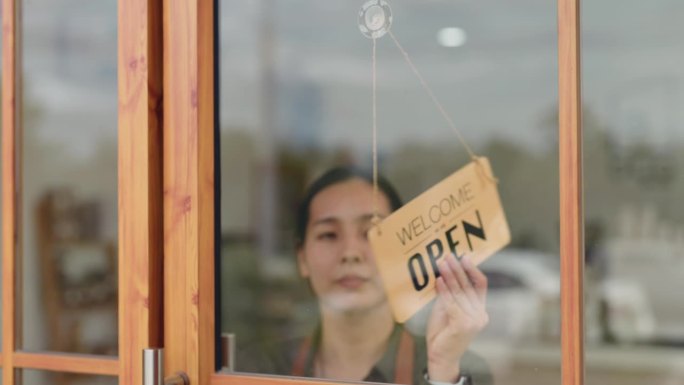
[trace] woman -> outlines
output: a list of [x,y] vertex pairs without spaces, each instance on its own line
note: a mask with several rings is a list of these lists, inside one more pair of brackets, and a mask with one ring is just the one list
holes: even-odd
[[337,168],[327,172],[310,186],[300,207],[297,225],[297,259],[300,275],[308,280],[318,302],[320,314],[320,326],[313,336],[287,344],[271,368],[274,373],[352,381],[392,382],[397,383],[468,384],[483,385],[492,384],[485,362],[467,351],[469,344],[488,321],[485,305],[487,284],[485,276],[467,259],[445,258],[439,262],[440,277],[437,281],[437,300],[431,312],[425,338],[414,337],[394,322],[367,237],[375,209],[380,217],[385,217],[402,205],[393,187],[383,178],[379,179],[379,192],[375,208],[371,178],[363,172],[345,168]]

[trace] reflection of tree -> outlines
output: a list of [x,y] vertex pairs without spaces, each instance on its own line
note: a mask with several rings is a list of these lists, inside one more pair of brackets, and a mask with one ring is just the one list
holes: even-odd
[[[659,210],[681,219],[684,212],[674,199],[684,186],[684,181],[677,171],[684,168],[684,147],[682,143],[672,142],[665,146],[657,146],[651,142],[622,140],[618,133],[623,131],[621,127],[613,127],[610,122],[615,121],[613,116],[604,117],[597,114],[589,107],[585,107],[583,113],[583,141],[585,213],[588,220],[599,220],[605,223],[613,222],[619,210],[626,206],[635,205],[655,204]],[[543,135],[547,138],[551,148],[557,148],[558,141],[557,130],[558,111],[554,109],[543,117]],[[648,133],[648,127],[639,127],[643,132]],[[558,160],[548,159],[556,165]]]
[[584,172],[585,208],[587,219],[599,219],[607,224],[613,222],[618,212],[626,206],[636,205],[640,206],[654,204],[660,211],[671,214],[673,218],[682,218],[684,211],[673,199],[682,188],[682,179],[676,171],[684,167],[683,159],[681,155],[684,149],[682,143],[673,142],[665,146],[657,146],[650,142],[640,141],[619,140],[614,133],[620,131],[606,123],[606,120],[588,111],[583,120],[584,139],[583,143],[584,157]]
[[[553,153],[538,155],[513,142],[500,138],[495,138],[474,150],[480,155],[488,157],[499,180],[499,190],[513,236],[513,246],[552,251],[557,250],[557,235],[553,231],[557,222],[558,205],[557,191],[558,177],[557,160],[553,158]],[[387,175],[397,186],[406,200],[411,199],[469,162],[467,154],[454,142],[443,143],[419,144],[406,144],[384,158],[384,163],[388,164]]]
[[660,186],[669,184],[674,176],[673,154],[668,151],[664,153],[651,146],[646,143],[636,143],[625,147],[621,152],[614,155],[613,166],[613,171],[616,176],[626,178],[630,178],[637,182],[645,185]]
[[[555,232],[558,215],[558,181],[557,156],[554,151],[539,154],[530,152],[523,147],[502,138],[496,138],[477,149],[478,153],[489,157],[500,180],[500,189],[504,206],[508,214],[516,246],[552,251],[557,250],[557,236]],[[278,209],[278,247],[288,255],[292,249],[294,215],[300,198],[308,181],[328,168],[340,164],[360,165],[349,149],[341,148],[336,149],[292,147],[280,144],[275,151],[279,184]],[[395,149],[385,150],[381,158],[381,170],[397,187],[406,202],[411,199],[467,163],[470,159],[454,140],[443,143],[407,143]],[[238,189],[246,189],[245,185],[252,185],[251,189],[260,188],[253,181],[258,180],[254,166],[257,162],[254,149],[258,147],[256,140],[245,131],[233,131],[222,138],[222,148],[231,154],[222,153],[223,199],[233,196],[243,199],[226,203],[242,216],[241,220],[227,218],[229,223],[251,223],[250,214],[242,208],[259,206],[254,200],[258,195],[254,191],[238,193]],[[257,230],[248,225],[241,232],[252,233]],[[224,235],[241,231],[228,229],[224,226]],[[232,217],[224,208],[222,218]],[[234,178],[239,176],[241,183],[236,186]]]
[[537,153],[531,152],[513,143],[497,140],[485,145],[481,152],[491,158],[492,166],[499,178],[499,189],[503,205],[507,215],[512,235],[512,247],[543,250],[555,253],[558,249],[557,225],[558,221],[558,170],[557,151],[552,151]]
[[[353,163],[353,159],[346,149],[327,149],[279,144],[275,149],[274,160],[278,184],[275,188],[278,192],[276,205],[278,212],[275,232],[277,253],[265,266],[260,261],[258,231],[255,216],[260,205],[259,198],[265,196],[258,191],[264,187],[261,183],[259,171],[259,141],[245,130],[233,129],[221,135],[221,173],[222,261],[221,266],[222,330],[237,334],[238,347],[249,346],[253,348],[263,342],[273,341],[288,335],[296,335],[298,330],[315,322],[316,309],[305,282],[299,278],[296,272],[294,234],[295,212],[305,187],[311,179],[330,166]],[[292,322],[298,319],[303,322]]]

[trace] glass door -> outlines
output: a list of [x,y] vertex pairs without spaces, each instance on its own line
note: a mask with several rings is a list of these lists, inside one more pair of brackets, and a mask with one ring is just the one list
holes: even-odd
[[[341,164],[368,168],[371,137],[371,44],[356,27],[361,4],[321,4],[305,1],[284,4],[278,1],[242,1],[169,2],[165,8],[164,43],[164,340],[167,374],[185,370],[193,384],[280,384],[303,380],[296,375],[249,369],[243,351],[312,330],[322,315],[318,298],[307,287],[308,270],[302,268],[296,236],[296,207],[308,184],[330,167]],[[513,233],[513,246],[480,267],[489,276],[490,322],[471,346],[486,358],[489,374],[498,382],[583,384],[582,271],[583,262],[579,70],[578,1],[560,1],[557,8],[539,2],[478,4],[392,2],[395,36],[440,100],[444,101],[477,150],[493,160]],[[468,161],[453,134],[441,118],[400,49],[387,36],[377,41],[380,170],[388,174],[408,200]],[[335,378],[315,370],[306,383],[334,383]],[[528,272],[506,269],[510,260],[516,268],[527,263]],[[533,308],[516,307],[515,297],[524,305],[536,297]],[[538,277],[526,284],[526,273]]]
[[161,154],[161,2],[115,1],[79,1],[3,0],[2,5],[2,117],[2,292],[2,384],[134,384],[142,378],[142,349],[161,346],[161,261],[162,251]]
[[[584,124],[586,132],[584,157],[587,168],[585,183],[587,210],[585,229],[587,240],[587,323],[598,326],[587,332],[587,378],[590,383],[617,384],[648,381],[653,384],[683,384],[684,380],[680,364],[684,358],[684,309],[678,296],[684,289],[684,260],[681,249],[684,244],[684,211],[679,199],[684,190],[683,168],[684,164],[684,117],[682,106],[684,99],[684,45],[678,37],[684,33],[683,25],[674,21],[684,16],[684,4],[661,0],[639,5],[616,2],[588,3],[583,10],[583,55],[586,106]],[[619,15],[607,15],[620,6]]]

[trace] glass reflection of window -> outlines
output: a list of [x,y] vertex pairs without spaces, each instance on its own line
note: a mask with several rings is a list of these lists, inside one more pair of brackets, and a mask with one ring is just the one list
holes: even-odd
[[[24,284],[23,349],[31,351],[49,350],[62,352],[117,355],[117,286],[116,265],[117,213],[117,1],[70,0],[66,1],[24,0],[22,4],[22,34],[23,110],[21,114],[23,130],[22,166],[23,170],[22,203]],[[43,372],[29,372],[27,382],[41,383],[52,382],[41,378]],[[60,374],[56,383],[68,383],[71,377]]]
[[[221,264],[222,332],[236,334],[238,349],[266,340],[304,334],[316,321],[317,309],[305,283],[299,277],[295,266],[293,228],[295,208],[308,181],[334,164],[370,166],[371,80],[371,42],[359,33],[355,19],[362,2],[269,1],[253,2],[222,0],[219,7],[221,180]],[[556,4],[533,1],[460,4],[444,1],[421,3],[393,1],[393,30],[477,152],[489,157],[501,182],[499,186],[513,235],[512,258],[532,260],[532,264],[552,265],[548,269],[558,275],[558,168],[556,106],[557,93]],[[378,43],[378,106],[380,169],[398,188],[405,202],[465,164],[468,158],[391,41],[380,39]],[[533,358],[559,353],[559,329],[552,326],[544,337],[534,337],[537,327],[523,318],[533,312],[532,319],[559,321],[558,281],[550,280],[550,290],[534,288],[520,295],[520,303],[539,303],[539,311],[519,312],[502,299],[492,326],[482,333],[480,350],[516,351],[532,359],[514,360],[508,355],[491,360],[497,375],[507,379],[532,378],[541,385],[559,379],[559,362],[539,361]],[[514,317],[519,328],[496,325]],[[500,339],[497,329],[510,333]]]
[[684,208],[680,198],[684,193],[684,109],[684,44],[681,38],[684,34],[684,4],[676,1],[657,0],[645,3],[603,2],[599,5],[587,3],[583,9],[583,65],[585,110],[583,123],[585,134],[584,146],[586,213],[586,317],[588,349],[587,380],[607,384],[621,384],[629,381],[668,384],[683,383],[679,363],[684,356],[684,314],[678,294],[684,290]]

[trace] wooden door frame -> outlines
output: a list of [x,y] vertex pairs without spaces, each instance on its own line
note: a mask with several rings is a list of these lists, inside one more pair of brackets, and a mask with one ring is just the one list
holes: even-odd
[[559,139],[560,240],[561,310],[561,359],[562,385],[583,385],[585,381],[584,347],[584,228],[582,136],[581,58],[580,0],[558,0],[558,19]]
[[[192,383],[269,385],[299,383],[335,385],[339,382],[321,380],[215,373],[215,275],[214,178],[214,127],[215,121],[214,58],[215,18],[212,0],[200,0],[193,2],[170,0],[165,9],[165,89],[169,91],[165,100],[164,176],[165,180],[165,299],[165,327],[167,331],[165,343],[168,352],[167,373],[188,369]],[[580,89],[580,0],[557,0],[558,16],[559,141],[560,201],[561,317],[562,385],[584,385],[583,277],[584,257],[583,233],[581,96]]]
[[12,385],[21,381],[14,369],[31,369],[111,376],[118,376],[121,384],[139,384],[142,380],[142,349],[162,346],[162,246],[163,227],[161,154],[162,110],[162,0],[118,0],[118,128],[119,132],[118,155],[119,296],[119,357],[112,357],[53,352],[26,352],[19,350],[21,334],[21,234],[19,230],[21,187],[21,87],[19,83],[21,78],[19,26],[19,0],[1,0],[3,36],[2,137],[2,235],[3,239],[2,270],[2,352],[0,362],[3,384]]
[[162,312],[163,300],[162,270],[163,258],[162,147],[163,111],[162,0],[119,0],[118,24],[119,28],[118,80],[119,84],[119,248],[119,376],[121,384],[137,384],[142,382],[142,351],[146,348],[158,348],[163,346]]
[[165,370],[167,374],[182,370],[188,375],[191,384],[207,384],[215,369],[215,299],[214,270],[215,244],[214,121],[214,86],[214,0],[167,0],[164,9],[164,151],[164,302],[165,358]]
[[2,322],[2,384],[14,384],[15,374],[13,369],[14,359],[12,352],[16,350],[21,334],[17,329],[14,314],[21,311],[16,301],[18,284],[16,278],[22,276],[16,272],[20,266],[20,262],[16,257],[18,247],[21,243],[18,228],[17,214],[19,191],[18,172],[17,136],[20,131],[17,116],[20,110],[20,101],[17,71],[18,64],[17,31],[18,10],[14,0],[2,0],[2,64],[2,144],[2,203],[3,207],[2,216],[2,235],[3,239],[2,268]]

